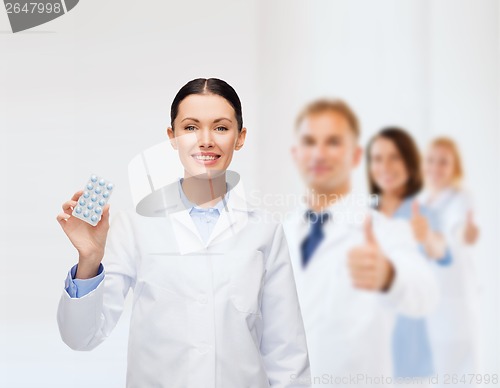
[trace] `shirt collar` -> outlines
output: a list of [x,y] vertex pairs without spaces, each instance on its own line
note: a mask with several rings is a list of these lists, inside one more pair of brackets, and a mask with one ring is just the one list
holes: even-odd
[[[349,192],[337,201],[334,202],[328,206],[322,209],[322,210],[319,214],[329,213],[329,219],[331,219],[334,214],[348,206],[353,199],[353,193]],[[308,221],[308,213],[312,211],[307,203],[307,199],[306,196],[303,196],[301,202],[300,200],[299,206],[300,212],[304,215],[304,219]]]
[[331,213],[328,209],[324,209],[324,210],[318,213],[310,209],[307,209],[304,214],[305,220],[311,223],[315,224],[319,221],[321,225],[322,224],[326,222],[330,219],[331,219]]

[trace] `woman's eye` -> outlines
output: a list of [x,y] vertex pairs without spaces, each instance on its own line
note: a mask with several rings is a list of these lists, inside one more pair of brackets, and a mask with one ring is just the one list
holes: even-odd
[[222,126],[220,126],[215,129],[218,131],[227,131],[227,128]]
[[194,126],[189,126],[185,127],[185,130],[192,131],[196,129]]

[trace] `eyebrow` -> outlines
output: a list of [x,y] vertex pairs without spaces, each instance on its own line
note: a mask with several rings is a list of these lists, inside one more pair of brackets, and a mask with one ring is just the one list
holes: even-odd
[[[216,119],[212,122],[214,123],[217,123],[221,121],[226,120],[232,123],[232,121],[230,119],[223,117]],[[187,120],[191,120],[198,123],[200,122],[199,120],[195,118],[187,117],[180,121],[182,122]]]

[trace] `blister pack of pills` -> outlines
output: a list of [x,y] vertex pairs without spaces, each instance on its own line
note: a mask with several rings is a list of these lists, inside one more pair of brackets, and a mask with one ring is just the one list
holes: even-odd
[[86,185],[82,194],[77,201],[77,205],[73,209],[72,215],[94,226],[101,220],[103,209],[112,194],[114,186],[111,182],[106,180],[98,175],[92,174]]

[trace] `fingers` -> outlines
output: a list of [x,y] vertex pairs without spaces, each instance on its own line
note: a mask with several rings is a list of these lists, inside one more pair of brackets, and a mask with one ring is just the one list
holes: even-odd
[[[80,190],[75,192],[71,199],[67,201],[62,204],[62,208],[63,212],[58,214],[56,218],[60,225],[64,227],[66,222],[72,215],[73,209],[78,203],[77,201],[83,192],[85,190]],[[109,211],[110,205],[108,202],[103,208],[101,219],[98,224],[104,224],[109,225]]]
[[75,206],[76,206],[77,202],[76,200],[70,200],[65,202],[64,202],[62,206],[63,211],[67,214],[71,214],[72,211]]
[[[73,208],[76,206],[78,198],[80,197],[83,192],[83,190],[78,190],[80,191],[75,192],[70,200],[67,201],[62,204],[62,210],[63,210],[65,214],[71,215]],[[59,219],[59,214],[57,217],[58,221]]]
[[56,218],[60,225],[63,226],[67,219],[68,219],[72,216],[68,214],[63,212],[63,213],[58,214]]
[[363,275],[359,275],[352,279],[352,283],[355,288],[364,289],[370,290],[376,288],[377,281],[377,277],[372,271],[371,273]]
[[370,214],[367,214],[365,219],[364,226],[364,231],[365,239],[366,243],[371,244],[376,244],[376,239],[374,233],[373,234],[372,218]]
[[74,194],[71,199],[73,201],[77,201],[78,199],[82,194],[84,190],[82,189],[74,193]]
[[108,202],[103,208],[103,212],[102,214],[101,221],[103,220],[108,221],[109,219],[109,213],[110,205]]
[[348,263],[348,267],[352,270],[373,270],[376,266],[376,256],[372,249],[360,248],[359,249],[355,249],[350,252]]
[[109,226],[109,216],[110,212],[109,211],[110,205],[108,202],[103,208],[103,210],[100,221],[99,222],[96,227],[96,228],[100,229],[103,228],[107,229]]

